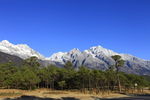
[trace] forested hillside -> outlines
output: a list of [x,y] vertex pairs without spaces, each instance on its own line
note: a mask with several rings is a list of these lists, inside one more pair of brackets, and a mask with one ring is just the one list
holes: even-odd
[[[123,65],[123,61],[119,60],[118,61],[115,57],[114,59],[116,62],[117,60],[116,65],[112,66],[108,70],[104,71],[92,69],[89,69],[85,66],[80,66],[78,70],[75,70],[72,63],[69,61],[65,64],[63,68],[60,68],[54,65],[50,65],[46,67],[40,67],[40,63],[39,63],[37,58],[36,57],[32,57],[23,61],[22,65],[17,66],[15,65],[11,62],[3,64],[0,64],[0,86],[1,88],[24,89],[47,88],[52,89],[59,89],[64,90],[76,89],[84,91],[86,90],[89,91],[105,91],[109,90],[114,91],[123,91],[128,90],[133,88],[136,83],[139,90],[145,87],[146,87],[150,86],[150,82],[144,78],[144,77],[132,74],[127,74],[118,70],[114,70],[114,67],[118,68],[122,62]],[[119,78],[119,84],[118,81],[118,76]]]

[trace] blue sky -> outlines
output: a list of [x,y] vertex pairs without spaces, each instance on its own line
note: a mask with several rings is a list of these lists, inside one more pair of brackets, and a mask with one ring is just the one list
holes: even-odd
[[79,48],[81,51],[87,49],[92,46],[100,45],[106,48],[111,49],[117,52],[131,54],[138,57],[145,59],[150,60],[150,0],[0,0],[0,40],[8,40],[14,44],[21,43],[29,44],[28,45],[42,54],[46,56],[49,56],[54,53],[60,51],[69,51],[74,48]]

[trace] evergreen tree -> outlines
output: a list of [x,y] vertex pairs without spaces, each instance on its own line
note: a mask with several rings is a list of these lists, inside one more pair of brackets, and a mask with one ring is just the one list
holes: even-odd
[[22,73],[23,79],[23,85],[24,85],[26,89],[30,89],[30,90],[37,87],[36,86],[36,85],[39,81],[40,83],[40,80],[33,71],[27,68],[26,68],[24,72]]
[[62,81],[58,82],[59,87],[63,90],[63,89],[66,85],[66,82],[65,81]]
[[71,61],[67,61],[64,66],[65,69],[69,70],[73,69],[73,65]]
[[[29,58],[30,59],[25,60],[24,64],[19,66],[19,67],[16,66],[11,62],[4,64],[0,64],[0,88],[25,89],[43,88],[60,89],[80,89],[84,92],[88,90],[91,94],[92,92],[99,93],[101,90],[102,92],[110,90],[115,91],[115,86],[118,85],[118,89],[121,90],[121,86],[125,86],[124,90],[131,89],[135,86],[135,82],[137,85],[136,89],[137,88],[138,90],[142,90],[143,87],[148,87],[150,84],[150,82],[143,77],[138,75],[131,74],[127,74],[122,72],[119,72],[119,69],[124,63],[120,56],[116,55],[111,57],[115,60],[115,64],[108,69],[109,70],[103,71],[94,69],[90,69],[84,66],[80,66],[78,70],[74,70],[73,68],[73,64],[72,63],[68,61],[63,68],[60,68],[54,65],[49,65],[46,67],[41,67],[38,63],[38,59],[33,57]],[[116,68],[116,71],[114,71],[114,68]]]
[[115,55],[111,57],[113,58],[112,59],[115,61],[115,65],[114,65],[116,69],[117,75],[118,84],[119,92],[121,92],[121,87],[120,80],[118,72],[119,72],[119,68],[122,67],[123,67],[124,63],[124,60],[122,60],[120,55]]

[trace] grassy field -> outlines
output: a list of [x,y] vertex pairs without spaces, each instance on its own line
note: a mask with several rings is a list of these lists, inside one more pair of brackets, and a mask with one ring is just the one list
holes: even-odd
[[[126,98],[128,98],[127,100],[129,99],[130,100],[129,98],[133,97],[133,95],[129,95],[114,93],[108,93],[110,94],[106,93],[100,94],[95,95],[97,94],[82,93],[78,91],[60,91],[54,90],[42,89],[38,89],[29,91],[25,90],[9,89],[0,89],[0,100],[101,100],[103,97],[103,100],[106,100],[112,98],[121,98],[116,100],[126,100]],[[150,92],[149,91],[145,91],[145,94],[150,94]],[[145,98],[150,98],[150,95],[144,97],[147,97]],[[148,100],[150,99],[146,99],[144,100]],[[110,99],[113,100],[115,99]],[[141,96],[143,97],[145,96]]]

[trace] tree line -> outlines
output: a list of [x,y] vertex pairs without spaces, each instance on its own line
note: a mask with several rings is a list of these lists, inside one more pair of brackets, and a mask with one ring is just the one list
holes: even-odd
[[141,89],[144,87],[150,86],[150,82],[148,81],[143,77],[138,75],[132,74],[127,74],[123,72],[119,72],[119,67],[123,66],[124,62],[121,58],[120,56],[116,55],[111,57],[115,60],[115,64],[109,67],[109,69],[104,71],[93,69],[89,69],[88,67],[84,66],[79,66],[78,69],[74,69],[73,64],[69,61],[63,66],[65,67],[60,68],[54,65],[49,65],[46,67],[41,67],[36,57],[32,57],[25,60],[23,64],[19,66],[16,66],[11,62],[4,64],[0,64],[0,88],[17,89],[25,89],[29,90],[39,88],[57,89],[62,90],[69,90],[76,89],[82,91],[80,92],[84,92],[86,91],[99,93],[101,91],[118,91],[120,92],[124,90],[129,90],[135,88],[135,84],[137,85],[136,88]]

